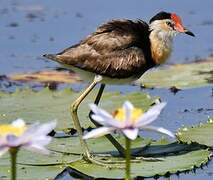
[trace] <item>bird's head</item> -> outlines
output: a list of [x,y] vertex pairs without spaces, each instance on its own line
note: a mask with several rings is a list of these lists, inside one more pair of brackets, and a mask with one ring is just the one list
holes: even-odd
[[155,31],[159,33],[166,34],[171,37],[172,37],[179,33],[184,33],[191,36],[195,36],[193,33],[183,26],[181,18],[176,14],[175,13],[159,12],[159,13],[155,15],[155,16],[151,18],[150,23],[150,29],[151,31]]
[[183,26],[182,21],[180,17],[174,13],[160,12],[153,17],[151,18],[149,26],[150,30],[150,36],[149,36],[151,43],[151,49],[152,57],[156,64],[161,64],[165,62],[169,57],[171,53],[172,49],[172,41],[174,36],[180,33],[184,33],[190,35],[190,36],[194,36],[194,34],[186,28]]

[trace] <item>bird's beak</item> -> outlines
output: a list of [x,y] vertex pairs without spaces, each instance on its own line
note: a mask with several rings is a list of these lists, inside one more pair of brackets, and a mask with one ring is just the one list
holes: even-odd
[[192,32],[187,29],[180,23],[176,23],[176,27],[175,25],[177,31],[181,33],[185,33],[186,34],[194,37],[195,36]]
[[192,32],[187,29],[184,28],[184,33],[191,36],[195,37],[195,36]]

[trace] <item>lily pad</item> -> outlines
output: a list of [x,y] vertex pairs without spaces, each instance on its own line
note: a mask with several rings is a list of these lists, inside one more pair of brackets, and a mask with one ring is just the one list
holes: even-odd
[[[58,123],[57,129],[64,129],[69,127],[73,127],[69,109],[71,103],[81,94],[76,93],[71,90],[67,89],[60,91],[52,91],[48,89],[43,90],[38,92],[35,92],[30,89],[23,90],[18,90],[14,93],[10,93],[0,92],[0,110],[1,108],[0,117],[0,123],[7,123],[13,120],[18,118],[22,118],[28,122],[28,123],[32,123],[36,121],[45,122],[50,120],[57,119]],[[103,98],[101,99],[100,106],[109,111],[113,112],[117,108],[121,106],[125,100],[130,100],[134,105],[142,108],[146,111],[152,103],[153,104],[157,98],[151,97],[147,94],[139,92],[135,93],[131,93],[123,95],[117,92],[107,92],[103,94]],[[94,91],[88,96],[82,104],[79,109],[79,116],[82,126],[86,128],[93,125],[90,121],[88,117],[89,110],[88,103],[92,103],[94,101],[97,91]]]
[[[136,163],[132,163],[132,173],[134,177],[150,177],[158,175],[163,175],[169,173],[173,173],[180,172],[193,169],[207,163],[211,155],[207,150],[202,150],[203,147],[196,144],[187,145],[185,144],[180,144],[176,142],[170,143],[166,140],[154,141],[150,139],[137,138],[132,145],[132,150],[139,158],[143,156],[148,158],[151,157],[162,159],[159,161],[141,161]],[[67,166],[63,172],[57,176],[58,180],[65,172],[64,171],[69,171],[71,167],[71,169],[78,172],[78,173],[82,179],[85,175],[92,178],[104,178],[117,179],[123,178],[124,169],[118,169],[124,165],[124,159],[120,157],[118,153],[112,145],[103,137],[96,139],[92,139],[88,141],[88,144],[95,157],[96,160],[113,161],[120,161],[119,168],[115,167],[113,163],[107,165],[111,168],[108,168],[89,163],[83,160],[80,160],[73,162]],[[76,141],[76,137],[63,139],[54,139],[53,143],[50,145],[50,149],[59,152],[64,152],[77,155],[81,153],[79,141]],[[116,136],[116,139],[124,146],[124,138],[121,136]]]
[[[17,179],[24,180],[44,180],[46,179],[50,180],[54,179],[54,178],[58,173],[64,169],[64,166],[45,166],[47,167],[39,166],[32,166],[18,165],[17,168]],[[10,171],[9,167],[11,166],[1,166],[0,171],[0,179],[2,180],[6,180],[10,179]]]
[[[54,138],[52,143],[50,144],[49,149],[53,151],[64,153],[78,154],[78,155],[82,154],[83,151],[82,151],[80,143],[78,137],[73,137],[69,138]],[[99,137],[101,138],[87,140],[89,146],[91,151],[97,153],[104,153],[104,152],[109,154],[112,153],[116,153],[117,151],[113,145],[104,137]],[[144,146],[150,143],[151,139],[149,139],[137,138],[133,143],[133,147],[142,147],[144,144]],[[122,136],[115,136],[116,140],[120,142],[123,146],[124,148],[125,142],[125,138]]]
[[[201,60],[198,62],[187,64],[179,64],[168,66],[161,67],[155,70],[151,70],[142,76],[136,83],[136,84],[145,86],[146,87],[171,88],[169,87],[184,88],[190,88],[195,87],[206,86],[213,83],[213,58],[209,57],[204,60]],[[23,73],[10,75],[8,78],[13,81],[32,82],[39,82],[44,83],[48,82],[65,83],[72,83],[80,81],[80,77],[76,74],[68,71],[49,71],[51,70],[45,71],[29,73]]]
[[40,82],[42,83],[53,82],[62,83],[60,82],[67,83],[74,83],[79,82],[81,81],[79,76],[77,74],[69,72],[70,71],[55,71],[46,70],[37,72],[29,73],[22,73],[10,75],[8,78],[13,81],[30,82]]
[[[188,151],[195,150],[203,148],[203,147],[197,144],[185,145],[187,144],[180,144],[176,142],[171,143],[167,140],[163,140],[161,139],[157,141],[148,138],[144,138],[138,137],[137,139],[132,142],[132,151],[135,156],[153,156],[162,155],[173,153],[177,153],[181,151]],[[68,138],[53,138],[53,142],[49,145],[49,149],[56,152],[66,154],[77,155],[81,155],[83,152],[78,137],[72,137]],[[117,150],[105,137],[99,137],[101,138],[87,140],[88,145],[91,151],[95,154],[105,154],[115,156],[119,156],[119,154]],[[125,139],[123,136],[119,135],[114,135],[114,137],[124,148],[125,146]]]
[[[209,151],[207,150],[196,150],[198,151],[193,151],[176,155],[166,156],[161,156],[162,160],[156,161],[143,161],[135,163],[132,163],[131,174],[132,177],[151,177],[159,175],[164,175],[169,173],[172,174],[178,172],[180,172],[194,169],[195,167],[199,167],[207,163],[211,155]],[[119,179],[123,178],[124,176],[125,171],[124,169],[114,168],[109,168],[87,163],[83,160],[79,160],[70,164],[70,167],[87,175],[96,178]],[[114,158],[113,157],[112,161],[120,160],[122,159]],[[122,164],[119,165],[122,166]]]
[[[71,138],[55,138],[48,147],[52,152],[50,156],[45,155],[35,154],[22,150],[18,154],[18,177],[24,180],[31,179],[33,180],[38,178],[36,175],[39,170],[39,179],[45,179],[57,176],[64,168],[71,167],[88,175],[89,176],[110,178],[114,179],[123,177],[124,169],[114,168],[116,169],[111,169],[85,162],[82,158],[79,140],[76,136]],[[170,144],[168,141],[163,140],[157,141],[153,141],[150,139],[137,138],[132,145],[132,150],[141,154],[138,156],[161,158],[159,161],[137,161],[137,163],[132,163],[132,172],[134,177],[139,176],[144,176],[146,177],[165,174],[167,172],[173,173],[192,169],[195,167],[199,167],[203,164],[207,163],[210,157],[210,153],[206,150],[202,150],[200,145],[193,145],[179,144],[175,142]],[[108,161],[120,161],[120,167],[124,166],[124,158],[120,157],[118,153],[112,145],[102,137],[88,141],[89,146],[93,153],[96,159]],[[9,155],[7,154],[0,158],[0,177],[8,179],[9,175],[10,162]],[[116,139],[124,145],[124,138],[121,136],[116,136]],[[98,172],[93,172],[95,167]],[[174,161],[176,162],[174,166]],[[146,146],[147,144],[151,145]]]
[[206,86],[212,84],[213,84],[213,59],[209,58],[205,61],[201,61],[196,63],[186,64],[179,64],[156,69],[157,70],[151,70],[150,74],[149,72],[148,72],[142,76],[142,78],[137,81],[136,84],[143,85],[146,87],[168,88],[172,87],[181,88],[190,88],[195,87]]
[[[67,164],[73,161],[80,159],[80,157],[79,156],[69,155],[62,153],[57,153],[55,152],[48,155],[32,154],[34,153],[22,150],[18,153],[18,157],[17,159],[18,163],[17,167],[18,171],[18,179],[29,180],[29,179],[48,179],[57,175],[61,170],[67,166]],[[0,160],[0,179],[9,179],[10,175],[10,158],[8,153],[4,155],[3,155]],[[38,171],[39,173],[39,178],[38,177]]]
[[184,127],[178,130],[177,134],[177,138],[182,142],[189,144],[194,142],[208,146],[212,148],[213,146],[213,120],[211,119],[209,119],[209,121],[205,123],[201,123],[201,124],[190,127]]

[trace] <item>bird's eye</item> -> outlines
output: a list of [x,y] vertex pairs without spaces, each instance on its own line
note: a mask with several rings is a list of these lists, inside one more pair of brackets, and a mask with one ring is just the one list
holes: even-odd
[[173,27],[173,24],[169,21],[165,23],[167,24],[167,25],[171,27]]

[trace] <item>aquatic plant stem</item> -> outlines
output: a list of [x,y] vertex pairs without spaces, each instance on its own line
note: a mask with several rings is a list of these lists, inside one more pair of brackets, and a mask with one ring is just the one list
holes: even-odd
[[9,153],[10,151],[11,165],[11,180],[16,180],[16,174],[17,176],[16,171],[16,164],[17,156],[18,148],[10,148]]
[[130,153],[131,145],[131,140],[129,138],[125,137],[126,147],[126,154],[125,152],[126,158],[126,171],[125,180],[130,180],[130,171],[131,161],[130,163],[131,157]]

